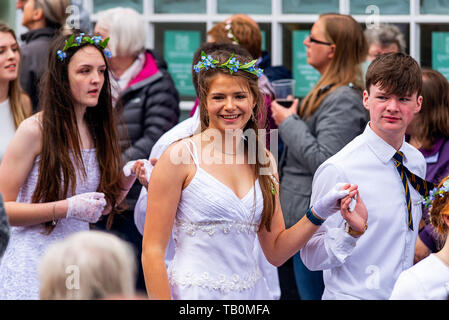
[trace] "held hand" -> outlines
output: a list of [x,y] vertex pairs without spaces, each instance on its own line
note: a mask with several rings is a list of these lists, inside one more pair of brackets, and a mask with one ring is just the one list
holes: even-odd
[[348,195],[351,189],[351,185],[347,183],[337,183],[329,192],[316,202],[313,206],[313,210],[315,214],[324,220],[339,210],[340,206],[340,200]]
[[298,109],[299,101],[298,99],[295,99],[292,104],[289,108],[286,108],[282,106],[274,100],[271,103],[272,118],[273,118],[277,126],[278,126],[288,117],[292,115],[297,113]]
[[[348,196],[341,200],[340,212],[342,216],[347,222],[351,228],[353,230],[357,232],[364,232],[368,217],[368,213],[363,201],[360,196],[358,190],[356,190],[357,186],[355,184],[355,189],[350,190],[350,192]],[[350,212],[350,204],[353,199],[356,199],[354,210]]]
[[123,171],[125,176],[135,176],[144,187],[147,188],[149,179],[149,174],[151,170],[151,165],[150,161],[143,159],[138,159],[140,160],[130,161],[124,166]]
[[104,193],[94,192],[85,193],[73,196],[67,199],[68,203],[68,208],[66,217],[67,219],[71,218],[92,223],[96,223],[101,216],[104,209],[106,205],[106,202]]
[[147,160],[137,160],[132,169],[132,171],[136,176],[140,183],[147,189],[149,180],[149,173],[151,170],[151,165],[149,161]]

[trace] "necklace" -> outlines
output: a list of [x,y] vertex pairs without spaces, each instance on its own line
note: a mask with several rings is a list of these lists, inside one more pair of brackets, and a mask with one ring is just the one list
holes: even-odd
[[215,147],[215,143],[213,146],[214,150],[221,152],[222,154],[231,155],[236,155],[237,153],[235,152],[231,153],[223,151],[225,150],[218,149]]

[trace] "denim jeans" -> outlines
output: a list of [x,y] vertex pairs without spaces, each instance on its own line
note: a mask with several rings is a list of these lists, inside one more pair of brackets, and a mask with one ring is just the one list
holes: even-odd
[[301,300],[321,300],[322,295],[324,291],[324,284],[323,280],[322,271],[310,271],[303,263],[300,256],[299,250],[293,257],[293,264],[295,277],[299,295]]

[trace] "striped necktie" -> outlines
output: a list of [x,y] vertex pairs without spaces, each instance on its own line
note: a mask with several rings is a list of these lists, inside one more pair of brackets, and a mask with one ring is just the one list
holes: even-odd
[[434,184],[423,179],[409,171],[403,164],[403,154],[401,151],[397,151],[393,157],[393,159],[401,179],[402,183],[404,187],[408,213],[408,225],[411,230],[413,230],[413,223],[411,205],[411,200],[410,193],[407,182],[407,176],[409,181],[413,188],[417,191],[423,196],[427,196],[430,190],[434,189]]

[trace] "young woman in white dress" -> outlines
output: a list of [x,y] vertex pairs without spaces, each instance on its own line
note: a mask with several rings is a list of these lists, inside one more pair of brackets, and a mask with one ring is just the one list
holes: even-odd
[[[193,81],[200,101],[201,133],[171,144],[160,157],[152,172],[148,190],[148,202],[144,233],[142,258],[147,290],[151,299],[272,299],[253,253],[254,241],[257,237],[268,261],[274,265],[279,266],[303,246],[326,218],[339,210],[341,197],[342,213],[351,225],[363,227],[367,213],[359,196],[354,211],[349,212],[348,207],[351,200],[357,193],[357,187],[346,184],[336,187],[309,211],[307,215],[291,228],[286,231],[279,201],[277,169],[274,158],[258,137],[257,119],[263,109],[263,98],[257,84],[258,76],[262,70],[252,67],[255,62],[249,54],[235,54],[230,50],[217,50],[208,56],[199,54],[201,47],[194,57]],[[165,251],[172,232],[175,244],[174,256],[167,269],[164,262]],[[248,133],[245,140],[242,132]]]
[[431,202],[430,217],[430,222],[434,227],[440,239],[443,241],[444,245],[439,252],[433,253],[410,268],[401,273],[395,285],[390,300],[449,300],[449,239],[448,235],[449,231],[449,175],[440,182],[437,190],[434,189],[430,199],[435,199]]
[[105,42],[97,37],[76,35],[72,36],[59,36],[52,44],[47,69],[41,82],[43,111],[23,121],[20,125],[7,149],[0,167],[0,192],[3,196],[11,230],[10,241],[0,264],[0,299],[39,299],[38,262],[50,244],[72,233],[89,229],[89,223],[96,223],[101,216],[111,213],[109,219],[117,210],[116,205],[121,202],[127,191],[135,180],[134,176],[125,177],[122,172],[120,149],[117,138],[115,117],[113,110],[105,47]]

